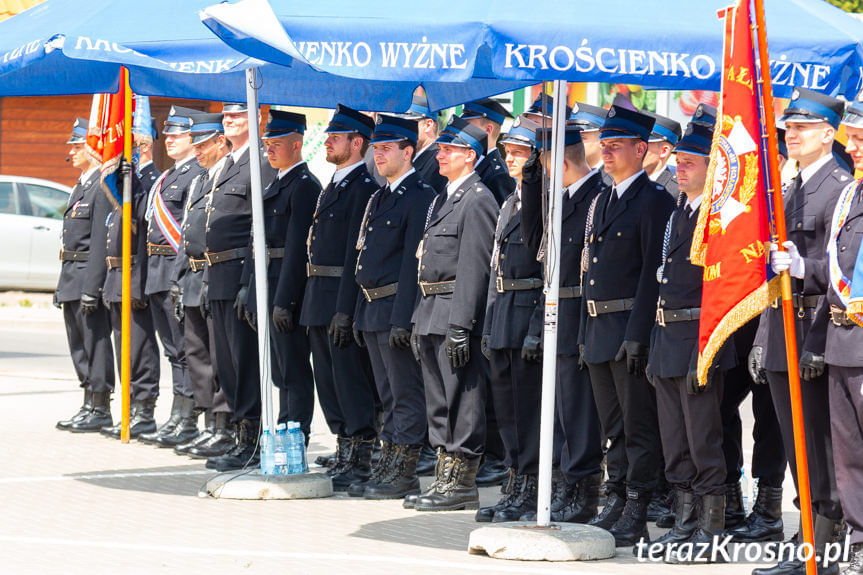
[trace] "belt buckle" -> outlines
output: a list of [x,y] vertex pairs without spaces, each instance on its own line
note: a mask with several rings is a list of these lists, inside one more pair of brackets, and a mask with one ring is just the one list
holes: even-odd
[[371,296],[369,290],[363,287],[361,287],[361,289],[367,302],[371,303],[373,301]]
[[587,311],[589,316],[594,318],[597,317],[596,303],[595,300],[587,300],[586,303]]
[[311,266],[310,262],[306,262],[306,269],[307,277],[311,277],[311,270],[312,264]]
[[503,279],[501,276],[496,276],[495,281],[496,291],[499,293],[503,293],[505,292],[504,288]]
[[420,284],[419,284],[422,295],[425,297],[429,295],[426,291],[426,283],[424,282],[420,282]]
[[844,324],[841,320],[844,310],[835,305],[831,305],[830,310],[830,317],[831,321],[835,326],[840,327]]
[[774,309],[778,309],[779,307],[780,298],[776,298],[778,299],[774,299],[770,304],[770,307]]
[[658,307],[656,313],[656,322],[659,326],[664,327],[666,326],[665,316],[664,313],[664,309],[660,307]]
[[207,264],[212,265],[213,265],[213,263],[210,258],[210,252],[205,252],[204,254],[204,258]]

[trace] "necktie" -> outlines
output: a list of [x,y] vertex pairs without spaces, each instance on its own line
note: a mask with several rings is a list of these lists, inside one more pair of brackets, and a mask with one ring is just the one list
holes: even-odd
[[689,204],[686,204],[683,211],[681,216],[677,222],[677,233],[678,237],[684,234],[693,210],[692,209]]
[[221,171],[222,174],[225,174],[234,164],[233,155],[229,154]]
[[798,191],[802,186],[802,175],[799,171],[798,173],[791,181],[787,189],[787,193],[782,198],[792,198],[796,196]]
[[613,211],[616,204],[619,198],[617,193],[616,188],[613,187],[611,191],[611,196],[610,200],[607,205],[605,210],[604,219],[608,219]]

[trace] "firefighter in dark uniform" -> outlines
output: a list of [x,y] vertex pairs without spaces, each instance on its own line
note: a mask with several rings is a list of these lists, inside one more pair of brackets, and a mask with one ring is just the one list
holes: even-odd
[[326,130],[327,161],[337,166],[332,180],[318,197],[312,225],[307,236],[308,276],[299,324],[308,328],[318,397],[329,428],[337,437],[336,458],[328,471],[336,491],[345,491],[354,482],[366,480],[370,476],[371,455],[376,435],[374,381],[368,354],[356,342],[353,335],[353,321],[359,290],[354,274],[358,252],[356,244],[364,211],[370,197],[377,188],[363,161],[374,126],[373,119],[357,111],[339,104]]
[[348,491],[352,495],[375,499],[396,499],[420,492],[416,466],[426,434],[426,409],[421,371],[410,350],[411,318],[418,291],[416,280],[416,250],[422,236],[427,212],[437,192],[424,182],[411,163],[417,144],[417,121],[379,114],[371,142],[378,171],[388,183],[373,194],[366,208],[357,243],[359,253],[356,269],[356,279],[361,291],[354,316],[357,342],[367,348],[383,410],[383,428],[381,434],[381,455],[368,481],[354,483]]
[[[147,270],[147,254],[146,214],[149,188],[144,187],[141,180],[130,172],[126,177],[132,177],[131,197],[131,264],[130,383],[131,397],[129,431],[131,438],[136,438],[143,433],[150,433],[156,430],[154,414],[155,404],[159,394],[160,362],[153,317],[145,293]],[[123,276],[122,257],[122,220],[123,212],[122,205],[117,203],[107,218],[106,251],[107,272],[102,294],[104,303],[110,310],[118,372],[121,360]],[[101,434],[120,439],[122,427],[120,421],[116,425],[103,427]],[[132,129],[136,144],[152,142],[153,134],[136,132],[140,127]],[[147,182],[152,181],[152,176],[162,174],[145,166]],[[143,127],[149,132],[153,127],[148,118]],[[122,176],[119,185],[123,185]]]
[[[551,514],[553,521],[585,523],[596,515],[601,481],[602,439],[599,421],[588,371],[580,368],[578,340],[581,310],[581,262],[585,236],[585,227],[590,204],[605,189],[600,173],[587,164],[580,126],[568,125],[565,135],[562,212],[559,307],[559,325],[556,389],[556,414],[562,436],[560,462],[562,480],[554,497]],[[544,257],[543,234],[546,218],[542,205],[542,165],[529,162],[524,172],[522,225],[526,240],[532,251]],[[551,129],[537,131],[537,145],[551,146]],[[547,163],[549,158],[547,151],[544,155]],[[533,515],[523,519],[535,519]]]
[[[816,322],[826,323],[825,347],[818,347],[807,338],[803,355],[813,358],[806,366],[801,360],[801,367],[815,376],[825,363],[828,377],[831,427],[837,485],[845,519],[849,526],[850,564],[842,571],[843,575],[863,575],[863,472],[860,465],[859,450],[863,440],[863,339],[863,309],[859,283],[863,277],[863,191],[859,180],[848,184],[841,194],[827,229],[828,288],[819,310]],[[845,126],[847,137],[846,151],[850,154],[856,170],[863,170],[863,103],[856,101],[851,104],[842,121]]]
[[578,102],[574,107],[567,123],[578,126],[581,130],[586,159],[590,167],[599,171],[605,185],[612,186],[615,180],[604,170],[599,140],[600,130],[606,118],[607,112],[604,108]]
[[[551,121],[554,105],[553,97],[549,95],[540,95],[534,101],[528,109],[522,116],[528,120],[533,122],[542,128],[547,128],[551,126]],[[572,108],[567,105],[565,109],[565,117],[568,118],[572,115]]]
[[659,288],[656,321],[652,331],[647,375],[656,390],[657,406],[667,479],[675,491],[675,522],[672,530],[650,545],[650,549],[671,548],[671,560],[676,559],[671,544],[694,543],[711,543],[714,535],[720,535],[724,527],[725,507],[725,461],[722,449],[722,424],[720,408],[725,372],[736,363],[733,339],[717,354],[705,385],[700,387],[697,376],[699,319],[701,308],[702,267],[690,263],[691,243],[701,208],[710,208],[702,203],[713,133],[708,126],[690,124],[675,149],[681,192],[686,196],[668,220],[662,250],[662,263],[656,273]]
[[416,120],[418,128],[417,143],[417,150],[413,160],[413,165],[422,180],[433,188],[438,193],[444,193],[448,181],[439,173],[437,158],[437,146],[435,142],[438,136],[438,113],[430,111],[426,97],[421,95],[414,95],[411,107],[404,113],[397,116]]
[[140,441],[166,447],[174,447],[198,436],[197,417],[183,338],[183,325],[176,320],[170,292],[172,275],[180,246],[184,208],[191,182],[204,171],[196,162],[191,144],[190,129],[190,115],[198,111],[172,106],[163,131],[167,153],[175,162],[149,189],[147,209],[147,270],[145,291],[158,335],[172,368],[173,400],[170,418],[153,433],[139,435]]
[[67,142],[70,146],[69,157],[74,167],[81,170],[81,176],[72,191],[64,214],[60,256],[62,264],[57,289],[54,296],[54,305],[62,308],[70,354],[80,385],[84,390],[84,403],[73,416],[56,424],[58,429],[80,432],[97,432],[105,425],[111,425],[110,396],[114,386],[113,353],[110,338],[110,320],[108,311],[101,304],[99,293],[104,272],[104,242],[94,240],[104,238],[104,222],[110,207],[101,185],[99,165],[91,160],[86,148],[87,120],[77,117],[71,136]]
[[[826,335],[826,322],[813,325],[815,313],[828,290],[828,264],[824,255],[834,208],[841,192],[854,178],[837,163],[832,152],[834,138],[844,111],[843,101],[803,88],[796,88],[781,120],[785,122],[785,142],[790,159],[797,160],[800,171],[788,186],[784,202],[788,233],[787,251],[771,253],[771,265],[777,274],[783,264],[791,275],[799,349],[821,349]],[[843,516],[837,488],[830,428],[830,412],[827,376],[823,372],[823,356],[801,353],[800,368],[803,381],[801,387],[810,475],[810,487],[814,514],[815,546],[818,553],[832,537],[835,523],[840,522]],[[789,464],[796,485],[796,460],[781,304],[763,311],[754,345],[763,348],[761,366],[765,369]],[[805,572],[805,564],[791,560],[765,572],[774,575]],[[789,270],[786,260],[794,262]]]
[[486,363],[481,351],[481,340],[489,275],[489,265],[498,206],[496,201],[474,170],[477,160],[486,150],[486,132],[455,116],[438,139],[438,160],[441,172],[449,181],[445,196],[440,194],[429,208],[422,242],[417,251],[419,258],[418,278],[421,296],[413,315],[412,347],[421,364],[426,394],[427,418],[431,445],[439,451],[435,480],[420,496],[406,496],[404,506],[423,511],[478,509],[479,503],[476,476],[485,442]]
[[206,410],[205,429],[199,437],[178,445],[175,449],[178,453],[186,453],[195,458],[208,458],[225,454],[235,446],[235,438],[229,427],[232,414],[225,392],[220,386],[215,364],[216,350],[213,338],[213,327],[208,304],[204,297],[204,276],[207,228],[211,193],[222,170],[229,150],[223,127],[221,114],[190,114],[190,140],[197,164],[205,171],[195,178],[190,185],[182,225],[182,236],[174,270],[171,297],[174,302],[176,318],[183,323],[184,343],[196,410]]
[[495,232],[481,349],[490,363],[491,383],[487,402],[493,402],[504,450],[503,464],[510,472],[498,504],[478,509],[476,521],[487,522],[517,521],[523,514],[536,510],[541,386],[540,348],[542,325],[542,267],[523,239],[521,200],[522,167],[534,149],[537,124],[520,116],[501,141],[510,175],[518,183],[515,193],[506,199],[499,213]]
[[590,523],[611,531],[618,546],[630,546],[647,534],[646,519],[647,508],[658,479],[661,452],[654,391],[645,377],[650,332],[654,323],[658,288],[655,271],[659,265],[665,225],[675,203],[663,188],[649,179],[641,167],[654,121],[651,116],[612,105],[602,129],[600,138],[604,168],[614,179],[613,186],[598,196],[593,203],[586,233],[588,243],[579,343],[583,345],[581,356],[588,368],[603,432],[610,444],[607,452],[608,504]]
[[516,184],[514,179],[510,176],[507,168],[497,148],[497,143],[502,125],[507,118],[512,118],[511,114],[497,101],[490,98],[464,103],[461,118],[478,127],[487,134],[487,147],[482,156],[478,159],[475,169],[485,187],[491,191],[499,205],[515,191]]
[[[273,382],[279,390],[279,422],[298,421],[308,442],[314,407],[314,381],[310,360],[309,340],[306,331],[298,326],[306,279],[306,258],[305,241],[321,186],[302,158],[303,137],[306,127],[306,117],[301,114],[272,110],[263,136],[269,163],[277,172],[263,193],[268,264],[269,313]],[[247,286],[248,300],[246,305],[251,326],[261,319],[257,309],[253,258],[246,258],[243,272],[243,283]]]
[[648,149],[643,166],[651,179],[665,188],[676,202],[679,191],[674,167],[668,164],[672,151],[679,141],[682,134],[681,125],[676,121],[658,114],[645,112],[654,117],[655,123],[648,142]]

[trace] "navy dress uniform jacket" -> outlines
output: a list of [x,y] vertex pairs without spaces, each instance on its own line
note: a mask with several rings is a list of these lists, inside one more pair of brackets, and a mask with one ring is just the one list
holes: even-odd
[[[651,181],[643,171],[618,200],[610,214],[605,218],[606,207],[613,189],[609,188],[599,195],[593,216],[592,230],[588,242],[588,268],[584,276],[584,295],[582,309],[582,328],[579,334],[579,342],[585,344],[585,360],[590,363],[600,363],[613,360],[624,340],[631,340],[649,346],[651,328],[654,324],[658,287],[655,271],[659,265],[666,222],[674,207],[674,202],[663,187]],[[628,311],[604,314],[594,318],[588,317],[586,300],[601,301],[624,299],[634,298],[632,309]]]
[[[192,158],[184,163],[178,170],[174,166],[168,170],[161,184],[161,195],[169,211],[177,222],[182,223],[184,214],[184,208],[192,181],[206,171]],[[171,283],[177,256],[173,255],[153,255],[147,257],[147,280],[145,290],[146,295],[169,291]],[[147,225],[147,240],[148,244],[169,245],[154,218],[151,218]]]
[[476,172],[479,176],[483,184],[492,194],[499,205],[516,190],[516,181],[509,175],[509,171],[500,154],[497,148],[493,148],[482,160],[476,167]]
[[413,165],[423,181],[429,185],[438,193],[444,193],[448,182],[446,178],[439,173],[439,165],[436,157],[438,150],[437,144],[431,144],[429,147],[420,153],[414,158]]
[[309,277],[307,281],[299,324],[306,326],[328,326],[336,313],[354,314],[359,290],[354,274],[358,252],[356,246],[359,230],[366,205],[372,193],[378,188],[364,164],[352,170],[337,186],[330,185],[321,193],[307,240],[309,260],[311,264],[322,266],[340,266],[344,267],[341,277]]
[[182,300],[184,305],[190,307],[197,307],[201,306],[202,287],[204,276],[203,268],[193,271],[190,267],[189,259],[203,260],[206,249],[207,195],[212,185],[211,181],[204,181],[205,172],[194,179],[190,186],[184,214],[180,247],[175,263],[173,278],[182,289]]
[[454,293],[432,295],[421,297],[412,318],[416,335],[444,335],[451,324],[470,330],[475,337],[481,335],[484,324],[485,302],[488,286],[491,254],[498,206],[490,191],[482,184],[478,173],[473,173],[450,195],[439,195],[433,205],[423,237],[421,260],[418,280],[422,282],[456,281]]
[[[802,280],[791,277],[794,294],[823,296],[828,290],[829,282],[826,249],[834,209],[842,190],[852,181],[851,175],[841,167],[835,159],[831,159],[819,169],[796,191],[790,190],[785,201],[788,239],[794,242],[805,262],[805,276]],[[768,307],[762,314],[754,345],[763,347],[763,366],[767,371],[787,372],[787,366],[781,303],[777,308]],[[798,351],[804,347],[808,349],[824,349],[826,324],[820,324],[812,330],[816,308],[804,310],[803,319],[795,312]]]
[[137,174],[140,184],[143,188],[145,193],[150,191],[158,179],[161,175],[161,174],[152,161],[147,163],[147,165],[140,169]]
[[[133,176],[132,197],[131,294],[131,298],[142,300],[146,299],[144,294],[147,274],[147,260],[145,224],[145,217],[147,206],[147,193],[137,176]],[[118,206],[113,209],[107,218],[106,245],[106,257],[113,258],[122,258],[122,207]],[[122,266],[115,266],[107,270],[103,291],[103,300],[109,303],[118,303],[122,301]]]
[[666,165],[654,181],[658,184],[664,187],[675,201],[676,203],[679,193],[678,184],[676,174],[671,168],[670,166]]
[[358,257],[356,269],[356,281],[359,286],[368,289],[375,288],[398,282],[397,294],[369,302],[360,292],[354,316],[357,327],[360,331],[389,331],[393,326],[411,330],[411,319],[416,301],[418,289],[416,278],[416,251],[424,231],[426,214],[436,195],[435,190],[421,179],[420,174],[415,171],[400,182],[397,188],[390,191],[384,198],[384,188],[375,192],[370,201],[365,233],[365,244]]
[[[581,185],[571,199],[565,190],[562,207],[560,287],[574,287],[581,286],[581,260],[584,243],[584,231],[590,205],[594,198],[606,189],[600,172],[594,171],[592,175]],[[543,217],[541,196],[543,183],[539,180],[535,182],[523,182],[521,219],[525,243],[529,246],[534,255],[539,252],[543,231]],[[578,336],[581,319],[581,298],[559,299],[559,306],[558,355],[578,355]]]

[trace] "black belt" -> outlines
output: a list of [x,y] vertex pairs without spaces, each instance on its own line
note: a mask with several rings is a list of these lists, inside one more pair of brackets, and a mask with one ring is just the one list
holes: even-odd
[[369,302],[396,294],[398,285],[398,281],[390,284],[385,285],[375,288],[368,289],[361,286],[361,289],[367,301]]
[[[792,294],[791,300],[794,308],[802,308],[813,309],[818,308],[820,295],[808,295],[802,296],[798,294]],[[771,303],[772,308],[776,309],[781,307],[781,298],[778,298]]]
[[236,248],[219,252],[207,252],[204,254],[206,262],[210,265],[245,258],[248,254],[248,248]]
[[578,298],[582,297],[582,286],[569,286],[565,287],[559,287],[559,299],[569,299]]
[[195,259],[190,257],[188,258],[190,268],[193,272],[197,272],[203,270],[207,262],[207,259]]
[[344,270],[343,266],[323,266],[306,263],[307,277],[327,277],[338,278],[342,276]]
[[[122,267],[122,257],[114,257],[108,256],[110,257],[106,257],[106,263],[109,270]],[[136,258],[133,254],[131,257],[131,262],[133,265],[136,261]]]
[[850,319],[846,314],[846,310],[834,305],[830,305],[830,318],[832,323],[837,326],[856,326],[857,324]]
[[88,261],[89,257],[89,251],[78,251],[62,250],[61,248],[60,255],[60,261]]
[[[266,253],[267,259],[279,259],[284,257],[284,248],[267,248]],[[255,254],[254,250],[252,250],[252,257],[254,258]]]
[[597,317],[598,315],[625,311],[631,310],[633,306],[634,300],[633,298],[626,298],[622,299],[600,301],[594,300],[587,300],[586,304],[589,317]]
[[453,293],[456,283],[454,279],[450,281],[432,282],[419,282],[420,290],[423,296]]
[[149,243],[147,245],[147,251],[148,255],[158,255],[173,256],[177,254],[177,252],[174,248],[169,245],[166,245]]
[[507,291],[524,291],[542,288],[544,284],[542,279],[538,278],[510,279],[498,276],[496,279],[496,289],[498,293],[503,293]]
[[669,310],[659,307],[656,314],[656,323],[663,328],[668,323],[699,320],[701,308],[690,308]]

